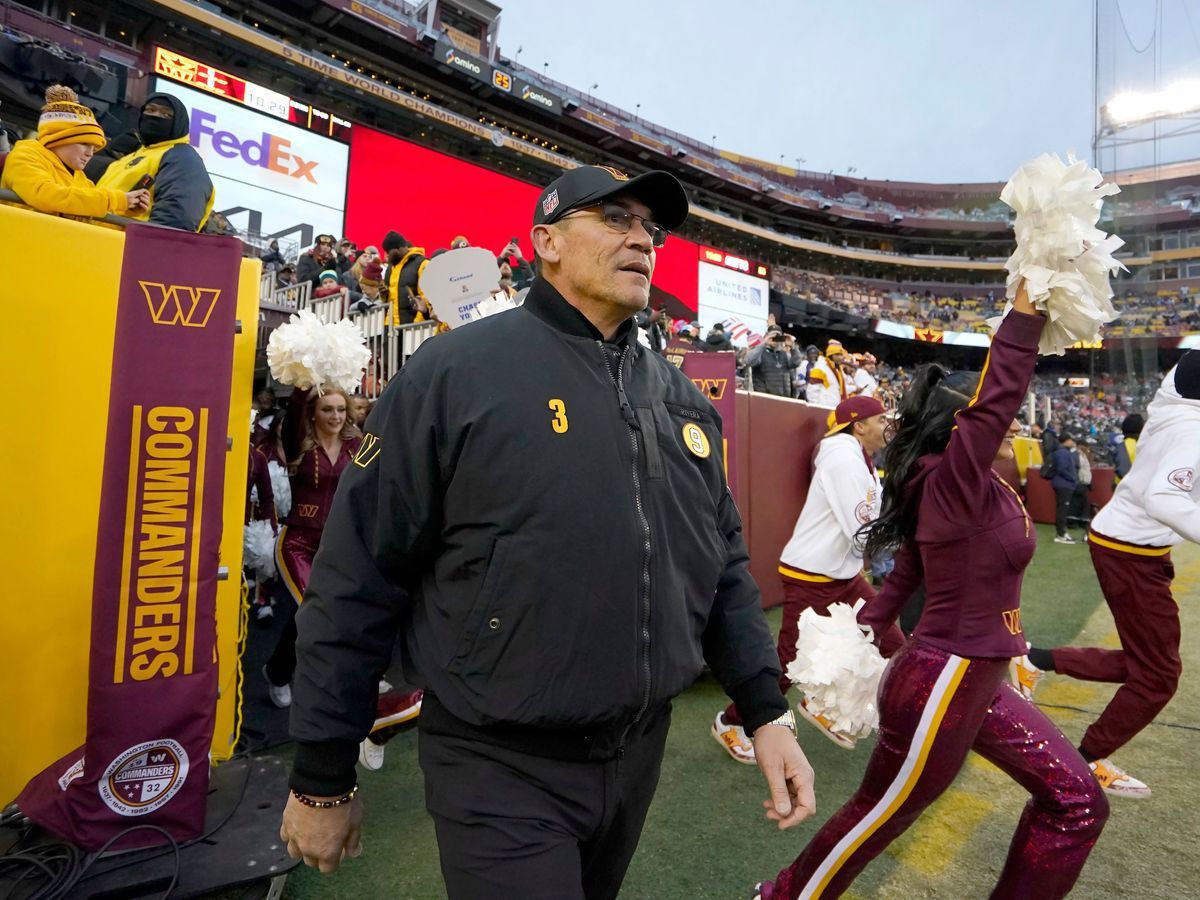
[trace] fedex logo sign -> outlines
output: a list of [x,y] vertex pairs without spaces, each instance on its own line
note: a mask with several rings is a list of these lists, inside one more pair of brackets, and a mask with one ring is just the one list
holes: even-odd
[[299,180],[306,181],[314,185],[318,183],[315,173],[318,162],[305,160],[293,151],[289,140],[265,131],[254,137],[243,139],[232,131],[218,129],[216,115],[197,107],[191,111],[190,132],[190,145],[201,150],[206,138],[215,154],[228,159],[241,158],[246,164],[260,167]]

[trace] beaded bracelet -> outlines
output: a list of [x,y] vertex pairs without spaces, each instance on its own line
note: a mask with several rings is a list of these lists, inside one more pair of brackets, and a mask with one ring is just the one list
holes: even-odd
[[354,800],[360,787],[356,784],[350,792],[338,799],[321,801],[315,800],[293,789],[292,794],[299,802],[311,808],[324,809],[332,808],[349,803]]

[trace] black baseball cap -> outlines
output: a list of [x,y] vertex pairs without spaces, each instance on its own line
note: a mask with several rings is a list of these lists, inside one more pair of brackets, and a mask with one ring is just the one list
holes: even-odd
[[534,225],[555,223],[570,211],[592,205],[619,194],[630,194],[650,208],[654,222],[668,230],[675,230],[686,220],[689,208],[686,194],[677,179],[668,172],[656,170],[631,178],[620,170],[606,166],[581,166],[566,172],[547,186],[538,198],[533,221]]

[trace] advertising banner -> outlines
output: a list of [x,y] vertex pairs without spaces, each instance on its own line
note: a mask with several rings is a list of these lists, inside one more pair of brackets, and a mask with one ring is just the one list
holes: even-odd
[[557,115],[561,115],[563,111],[563,102],[561,97],[518,76],[514,78],[513,95],[524,101],[545,111]]
[[439,36],[435,45],[434,54],[437,61],[480,81],[492,84],[492,66],[487,62],[460,49],[443,36]]
[[761,335],[766,331],[769,309],[769,279],[702,261],[698,265],[698,318],[703,328],[707,329],[719,322],[739,321],[753,333]]
[[[235,238],[205,238],[153,226],[130,225],[126,233],[111,367],[93,580],[86,742],[31,779],[17,802],[33,821],[91,851],[136,823],[161,826],[180,842],[197,836],[203,829],[208,783],[208,759],[217,699],[216,607],[230,395],[241,246]],[[162,842],[153,832],[134,833],[122,847]]]
[[691,352],[683,357],[682,370],[715,407],[722,420],[723,428],[725,471],[730,488],[736,502],[740,502],[737,473],[736,441],[737,431],[736,400],[736,354],[732,352]]
[[190,121],[190,142],[202,158],[217,190],[215,210],[224,214],[239,231],[296,240],[302,248],[311,245],[316,232],[342,236],[349,157],[347,145],[252,110],[162,79],[156,79],[155,89],[177,96],[188,110]]

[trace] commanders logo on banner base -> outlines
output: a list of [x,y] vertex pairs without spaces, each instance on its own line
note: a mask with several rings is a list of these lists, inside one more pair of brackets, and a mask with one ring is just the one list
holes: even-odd
[[144,742],[128,749],[111,762],[99,783],[99,793],[105,804],[116,813],[125,816],[141,816],[157,810],[170,801],[182,787],[188,774],[188,757],[184,748],[171,738]]

